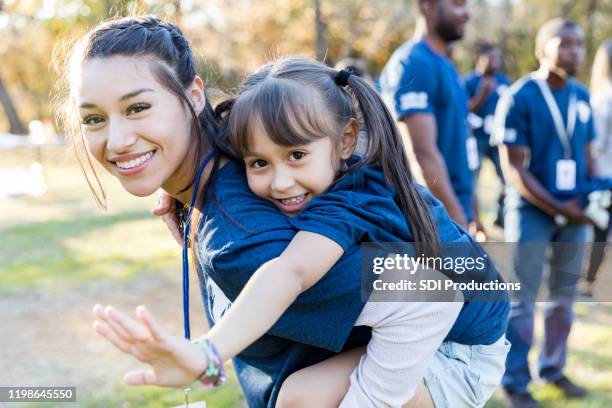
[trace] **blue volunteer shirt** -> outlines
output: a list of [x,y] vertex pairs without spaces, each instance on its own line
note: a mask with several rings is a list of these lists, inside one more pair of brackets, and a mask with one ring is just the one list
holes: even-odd
[[[493,125],[493,121],[496,107],[501,94],[510,87],[511,81],[506,75],[497,72],[494,76],[497,85],[494,91],[492,91],[475,114],[481,119],[482,123],[478,126],[473,127],[473,132],[474,136],[482,141],[489,143],[489,141]],[[464,81],[466,90],[469,98],[474,97],[478,92],[483,75],[475,71],[465,76]]]
[[[310,231],[332,238],[345,249],[344,255],[318,283],[301,295],[266,334],[233,360],[237,374],[250,407],[273,407],[282,381],[294,371],[322,360],[343,349],[368,343],[369,333],[353,327],[365,303],[361,300],[360,249],[358,243],[363,241],[386,242],[410,241],[412,236],[380,170],[370,167],[351,173],[341,179],[325,194],[313,199],[302,213],[292,218],[286,217],[273,204],[258,198],[248,189],[243,164],[231,160],[218,173],[202,210],[203,218],[197,244],[201,289],[209,322],[212,326],[230,306],[253,273],[265,262],[280,255],[298,230]],[[447,339],[466,344],[491,344],[504,333],[507,310],[507,302],[465,304]],[[421,189],[426,198],[443,242],[463,242],[479,254],[482,250],[468,235],[451,221],[440,202],[434,199],[425,189]],[[497,272],[491,267],[483,279],[497,278]]]
[[[564,155],[563,145],[558,136],[553,119],[538,85],[529,75],[515,82],[500,100],[496,113],[493,141],[511,146],[523,146],[529,149],[528,170],[542,185],[550,193],[559,200],[565,200],[584,195],[592,188],[587,174],[586,145],[594,139],[595,135],[591,108],[589,102],[589,94],[586,88],[571,77],[564,88],[550,89],[563,118],[563,127],[567,126],[570,93],[575,92],[577,100],[575,130],[570,137],[571,157],[576,163],[576,187],[572,190],[558,190],[556,182],[556,171],[557,161],[563,159]],[[519,208],[532,205],[510,184],[508,191],[507,202],[510,207]]]
[[435,51],[424,41],[405,43],[396,50],[384,68],[380,78],[381,94],[387,105],[397,120],[418,113],[426,113],[434,115],[437,127],[437,146],[445,161],[452,187],[460,202],[468,220],[472,219],[472,198],[473,194],[472,175],[468,165],[466,142],[468,137],[467,116],[468,112],[467,97],[461,78],[451,60]]

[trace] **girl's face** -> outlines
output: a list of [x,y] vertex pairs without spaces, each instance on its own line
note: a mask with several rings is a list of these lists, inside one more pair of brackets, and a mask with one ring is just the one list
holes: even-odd
[[178,98],[159,83],[151,71],[150,60],[140,57],[113,56],[108,58],[94,58],[84,63],[82,71],[81,85],[77,95],[82,129],[90,153],[104,168],[117,178],[129,193],[139,196],[148,196],[161,187],[171,194],[181,191],[190,181],[193,170],[193,162],[189,153],[192,145],[191,130],[191,116]]
[[272,202],[285,214],[292,216],[300,212],[313,197],[323,193],[333,184],[339,163],[331,138],[325,137],[305,145],[288,147],[275,144],[261,126],[257,124],[249,141],[249,152],[245,153],[244,158],[249,188],[258,196]]

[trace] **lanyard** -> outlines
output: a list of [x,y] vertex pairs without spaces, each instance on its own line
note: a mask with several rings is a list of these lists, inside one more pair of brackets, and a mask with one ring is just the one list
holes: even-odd
[[543,79],[535,74],[532,74],[532,77],[539,88],[551,115],[555,126],[557,135],[563,146],[564,152],[564,159],[571,159],[571,147],[570,140],[573,135],[575,128],[577,112],[576,92],[571,87],[568,108],[568,114],[567,127],[563,127],[563,119],[558,105],[554,98],[547,82]]
[[205,167],[214,155],[214,151],[211,151],[204,159],[198,170],[195,180],[191,201],[186,214],[183,220],[183,249],[182,254],[183,276],[183,305],[184,327],[185,338],[189,340],[190,336],[189,307],[189,273],[188,250],[188,240],[190,229],[190,223],[192,211],[194,206],[201,176]]

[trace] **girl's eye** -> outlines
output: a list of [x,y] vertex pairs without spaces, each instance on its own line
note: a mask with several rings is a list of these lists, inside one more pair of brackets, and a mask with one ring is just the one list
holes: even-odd
[[132,114],[136,114],[150,108],[152,106],[151,105],[144,103],[137,103],[132,105],[131,105],[127,108],[126,112],[128,115]]
[[250,167],[256,169],[265,167],[267,164],[266,160],[258,159],[256,160],[255,160],[250,163]]
[[86,115],[82,120],[82,124],[86,126],[94,126],[103,122],[104,121],[104,117],[100,115],[94,114],[89,114],[91,115]]
[[290,154],[289,159],[292,161],[296,161],[300,160],[305,157],[306,153],[301,151],[295,151]]

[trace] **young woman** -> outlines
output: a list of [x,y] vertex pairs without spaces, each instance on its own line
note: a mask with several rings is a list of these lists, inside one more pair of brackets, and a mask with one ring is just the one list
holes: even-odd
[[[291,220],[269,203],[254,196],[248,188],[242,166],[223,157],[232,150],[218,131],[216,118],[206,100],[201,80],[195,75],[193,60],[187,42],[176,27],[152,18],[138,18],[109,22],[93,30],[74,55],[69,81],[73,113],[78,113],[82,128],[73,132],[75,148],[83,148],[120,181],[126,190],[136,195],[148,195],[161,187],[180,202],[187,203],[194,190],[195,173],[211,151],[215,152],[213,161],[203,166],[202,185],[206,185],[205,193],[199,195],[195,207],[201,211],[202,225],[194,244],[200,266],[199,272],[209,322],[215,323],[239,294],[248,280],[261,265],[281,255],[298,232]],[[274,406],[280,385],[290,373],[319,361],[340,350],[354,339],[365,342],[350,334],[366,303],[360,298],[359,249],[355,245],[347,249],[330,271],[297,298],[268,332],[234,359],[238,376],[250,406]],[[189,384],[196,378],[209,381],[202,373],[212,359],[197,346],[164,331],[143,307],[138,310],[138,322],[112,308],[96,307],[96,330],[120,349],[152,365],[153,370],[131,372],[126,375],[127,383],[175,386]],[[502,363],[507,348],[502,338],[506,308],[474,307],[475,303],[463,306],[463,318],[456,319],[447,340],[464,339],[463,343],[451,341],[443,350],[435,350],[445,334],[428,346],[430,355],[414,355],[427,369],[426,379],[429,392],[421,382],[413,399],[430,393],[436,404],[450,397],[467,405],[481,405],[483,397],[477,379],[491,381],[491,375],[469,375],[474,381],[466,383],[466,373],[485,369],[469,358],[458,365],[452,350],[470,356],[481,338],[491,345],[487,352],[502,356]],[[448,309],[442,304],[424,303],[419,305],[415,333],[430,322],[445,318],[452,325],[456,308]],[[444,230],[461,241],[464,233],[449,221]],[[441,355],[439,364],[445,365],[445,376],[432,371],[437,360],[432,354]],[[449,219],[438,205],[436,209],[441,220]],[[499,369],[493,373],[493,388],[501,373]],[[487,383],[484,399],[488,398],[491,383]],[[477,399],[468,403],[466,398]]]

